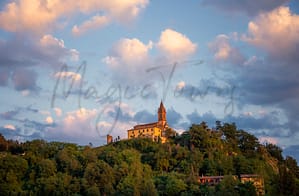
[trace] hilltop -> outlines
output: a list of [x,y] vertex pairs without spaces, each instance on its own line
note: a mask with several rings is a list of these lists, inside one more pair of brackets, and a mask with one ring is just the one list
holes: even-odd
[[[0,141],[0,195],[12,195],[16,194],[25,195],[152,195],[257,195],[253,183],[243,183],[237,178],[244,174],[254,174],[262,177],[264,181],[265,195],[299,195],[299,168],[295,159],[291,157],[283,158],[281,148],[273,144],[260,144],[255,136],[243,130],[239,130],[235,124],[217,122],[214,129],[209,128],[204,121],[199,124],[194,124],[186,131],[180,135],[170,133],[166,143],[154,142],[150,139],[138,138],[115,142],[108,145],[99,147],[81,146],[74,144],[59,142],[48,142],[41,140],[35,140],[22,143],[5,139],[1,134]],[[224,176],[223,180],[215,186],[209,186],[205,184],[199,184],[198,179],[202,176]]]

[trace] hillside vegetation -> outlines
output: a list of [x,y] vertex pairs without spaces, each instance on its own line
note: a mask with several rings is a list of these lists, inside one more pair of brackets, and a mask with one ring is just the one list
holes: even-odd
[[[243,130],[238,130],[235,124],[217,122],[214,129],[209,128],[203,121],[201,124],[193,124],[187,132],[177,135],[170,131],[168,135],[168,142],[164,144],[153,142],[149,139],[142,139],[122,140],[102,147],[80,146],[74,144],[58,142],[48,142],[41,140],[35,140],[22,143],[6,139],[0,134],[0,195],[141,195],[243,195],[256,195],[255,188],[251,183],[242,184],[238,179],[232,177],[244,174],[258,174],[264,178],[266,195],[299,195],[299,168],[295,159],[291,157],[283,158],[281,148],[273,144],[260,144],[255,136]],[[198,183],[198,176],[215,176],[222,175],[226,177],[216,186],[212,187]]]

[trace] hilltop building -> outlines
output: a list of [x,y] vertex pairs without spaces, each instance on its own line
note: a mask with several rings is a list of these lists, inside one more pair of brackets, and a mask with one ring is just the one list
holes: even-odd
[[240,175],[240,179],[242,183],[248,182],[252,182],[253,184],[256,188],[257,195],[263,195],[265,194],[264,185],[264,179],[260,176],[256,174],[242,174],[244,175]]
[[152,140],[157,142],[160,141],[163,143],[166,142],[167,138],[165,133],[168,128],[169,128],[167,123],[166,114],[166,110],[164,106],[162,100],[158,109],[158,121],[156,122],[146,124],[142,124],[134,126],[133,129],[127,130],[128,134],[128,139],[139,138],[151,138]]
[[[254,174],[241,174],[239,178],[242,183],[251,182],[255,186],[257,195],[263,195],[265,194],[264,185],[264,179],[260,175]],[[198,182],[201,184],[206,184],[210,186],[214,186],[220,183],[224,178],[224,176],[200,176],[202,177],[198,177]],[[236,178],[237,180],[238,176],[234,176],[233,176],[235,180]]]

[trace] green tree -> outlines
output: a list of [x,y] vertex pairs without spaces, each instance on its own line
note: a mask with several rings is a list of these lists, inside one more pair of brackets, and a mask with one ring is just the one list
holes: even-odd
[[274,144],[268,143],[270,144],[266,144],[266,146],[265,146],[268,152],[271,156],[275,158],[280,162],[282,162],[283,161],[282,150],[281,148]]
[[289,156],[286,156],[285,162],[286,166],[290,171],[292,173],[296,176],[295,177],[299,179],[299,167],[296,160],[293,158]]
[[223,180],[221,181],[219,185],[218,190],[216,190],[217,195],[226,196],[235,196],[239,195],[238,188],[239,181],[238,180],[235,176],[229,175],[228,176],[224,176]]
[[8,144],[6,140],[2,134],[0,132],[0,152],[3,151],[7,151],[8,149]]
[[258,148],[259,144],[258,140],[255,136],[248,133],[242,130],[241,130],[237,132],[238,138],[238,146],[241,151],[245,157],[254,157]]
[[257,194],[256,189],[253,183],[251,182],[247,182],[243,183],[239,183],[238,187],[237,188],[238,191],[240,195],[245,196],[256,196]]
[[229,148],[229,152],[234,151],[232,152],[237,152],[238,150],[238,145],[237,132],[237,128],[235,123],[223,123],[225,124],[221,127],[221,131],[223,132],[226,143]]
[[205,151],[208,146],[208,141],[209,135],[206,129],[205,124],[199,124],[201,125],[194,124],[190,127],[189,131],[190,135],[190,142],[193,147],[198,148],[202,151]]
[[179,195],[184,192],[187,188],[187,186],[185,183],[177,173],[173,172],[171,173],[169,173],[161,175],[155,177],[155,184],[158,190],[159,195],[170,195],[172,196]]
[[36,166],[36,174],[38,178],[43,177],[45,178],[55,175],[57,170],[56,169],[56,165],[54,161],[49,159],[44,159],[40,161]]
[[89,163],[86,168],[84,173],[84,177],[87,181],[90,186],[97,186],[101,194],[108,194],[108,193],[112,194],[114,193],[114,189],[115,179],[114,170],[105,162],[101,160],[97,160],[99,161],[93,163]]
[[23,184],[22,178],[23,179],[28,168],[28,165],[26,160],[17,155],[12,155],[8,154],[4,157],[0,159],[0,189],[1,194],[6,195],[15,194],[19,194],[23,192],[22,188]]

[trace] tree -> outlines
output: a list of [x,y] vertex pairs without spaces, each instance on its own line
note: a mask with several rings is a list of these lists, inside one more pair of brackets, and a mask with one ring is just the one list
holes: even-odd
[[292,173],[296,176],[295,177],[299,179],[299,167],[296,160],[293,158],[289,156],[286,156],[285,162],[286,166],[290,171]]
[[47,178],[51,176],[55,175],[56,171],[57,171],[56,168],[55,162],[49,159],[44,159],[40,161],[36,166],[36,174],[38,178],[42,177]]
[[281,165],[279,168],[279,185],[278,189],[280,194],[283,195],[288,195],[292,196],[293,195],[295,196],[298,191],[298,189],[296,186],[296,179],[294,173],[291,172],[285,165]]
[[266,144],[266,146],[265,146],[268,152],[272,157],[276,158],[279,162],[283,161],[282,150],[281,148],[274,144],[268,143],[270,144]]
[[256,189],[253,183],[251,182],[247,182],[243,183],[239,183],[239,186],[238,184],[237,189],[240,195],[245,196],[256,196],[257,194]]
[[178,134],[171,128],[167,128],[165,131],[165,137],[168,138],[173,138]]
[[87,181],[90,186],[94,186],[93,185],[97,186],[101,194],[109,194],[107,193],[113,194],[114,192],[115,177],[113,169],[105,162],[101,160],[96,161],[98,162],[89,163],[86,168],[84,173],[84,177]]
[[6,140],[2,134],[0,132],[0,152],[3,151],[7,151],[8,149],[8,144]]
[[237,142],[238,144],[237,135],[237,128],[235,124],[236,123],[230,123],[232,124],[226,123],[225,122],[221,129],[223,133],[228,146],[230,147],[230,150],[235,151],[239,150],[238,149]]
[[160,175],[155,178],[155,183],[158,190],[159,195],[170,195],[172,196],[179,195],[187,189],[187,185],[185,183],[180,177],[180,175],[174,172],[170,173],[169,173],[162,175]]
[[244,155],[247,157],[252,157],[256,155],[256,151],[259,145],[258,139],[255,136],[248,133],[242,130],[241,130],[237,132],[238,138],[238,146],[243,154]]
[[22,179],[23,179],[28,168],[28,165],[26,160],[20,157],[21,156],[7,154],[4,158],[0,158],[0,192],[5,195],[18,194],[22,193],[22,186],[23,184]]
[[202,167],[200,169],[200,174],[206,175],[209,176],[216,175],[215,164],[213,160],[208,159],[204,159],[203,164],[202,162]]
[[239,182],[237,178],[235,176],[229,175],[228,176],[224,176],[223,180],[220,183],[217,191],[215,192],[219,195],[224,196],[235,196],[239,195],[238,190],[238,186]]
[[195,147],[195,148],[199,148],[201,151],[205,151],[206,147],[207,149],[208,144],[207,144],[209,136],[205,126],[206,126],[205,124],[197,125],[198,124],[194,124],[190,127],[189,131],[190,135],[190,141],[191,145]]
[[63,149],[58,152],[56,156],[57,168],[58,171],[67,173],[73,175],[79,175],[79,174],[81,171],[82,166],[81,165],[77,158],[77,153],[78,155],[77,149],[74,147],[64,147]]

